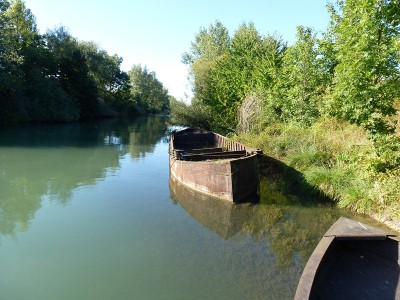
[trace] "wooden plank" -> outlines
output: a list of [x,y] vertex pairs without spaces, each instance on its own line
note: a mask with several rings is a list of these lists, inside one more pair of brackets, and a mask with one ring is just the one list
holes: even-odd
[[201,154],[182,154],[182,156],[183,160],[194,161],[199,161],[212,159],[214,160],[219,159],[223,159],[238,158],[243,157],[246,155],[246,151],[232,151],[228,152],[215,153]]
[[[233,154],[237,154],[246,155],[246,151],[244,150],[239,150],[237,151],[227,151],[217,152],[201,153],[195,154],[197,153],[188,153],[186,154],[189,155],[194,155],[192,156],[201,155],[211,155],[220,156]],[[186,153],[182,153],[185,155]]]
[[190,154],[195,154],[212,153],[221,152],[224,150],[220,147],[215,147],[217,148],[206,148],[188,149],[182,149],[174,150],[178,153],[183,154],[183,153]]

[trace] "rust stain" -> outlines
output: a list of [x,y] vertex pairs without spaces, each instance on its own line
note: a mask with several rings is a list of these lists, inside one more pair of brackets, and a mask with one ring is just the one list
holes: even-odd
[[170,142],[170,171],[171,175],[184,185],[212,196],[227,200],[233,202],[241,202],[246,198],[256,193],[258,189],[259,181],[257,150],[229,140],[225,137],[212,132],[204,131],[193,129],[187,129],[172,134]]

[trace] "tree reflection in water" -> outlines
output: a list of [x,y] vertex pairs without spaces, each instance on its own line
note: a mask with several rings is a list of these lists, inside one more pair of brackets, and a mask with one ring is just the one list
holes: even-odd
[[63,124],[20,124],[2,125],[0,129],[0,192],[0,235],[13,235],[17,232],[27,230],[30,221],[41,206],[42,198],[45,196],[61,204],[66,204],[69,200],[74,189],[80,186],[94,185],[99,179],[104,178],[107,172],[114,172],[119,168],[121,156],[128,154],[133,158],[140,158],[153,151],[157,142],[164,137],[167,129],[165,121],[162,117],[153,116],[148,118],[139,118],[133,121],[123,120],[110,120],[98,122]]
[[234,204],[205,195],[186,187],[170,178],[170,184],[171,198],[177,203],[192,217],[204,226],[215,233],[223,239],[229,239],[243,235],[248,236],[260,241],[268,240],[266,251],[273,255],[276,266],[284,268],[297,264],[303,267],[314,249],[327,229],[341,216],[355,218],[371,224],[371,220],[366,220],[359,216],[352,215],[348,212],[335,208],[333,204],[306,187],[299,188],[296,179],[301,178],[301,174],[291,173],[295,171],[281,165],[277,162],[264,157],[260,162],[261,180],[259,193],[260,199],[260,204]]

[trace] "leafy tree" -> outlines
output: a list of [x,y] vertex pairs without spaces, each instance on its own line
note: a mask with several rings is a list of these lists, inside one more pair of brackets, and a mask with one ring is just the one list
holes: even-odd
[[94,80],[89,74],[89,69],[86,63],[86,60],[82,52],[78,49],[76,49],[68,56],[63,57],[60,63],[60,79],[61,85],[65,91],[77,101],[81,119],[93,118],[97,116],[98,112],[98,90]]
[[274,85],[277,71],[280,66],[283,54],[286,47],[284,43],[278,38],[271,36],[266,37],[259,34],[254,25],[253,23],[241,25],[232,39],[230,48],[227,54],[218,58],[210,74],[208,93],[205,102],[211,107],[215,114],[219,115],[224,127],[227,129],[234,130],[237,124],[238,119],[238,109],[246,97],[268,90]]
[[389,126],[386,117],[394,114],[393,101],[400,95],[400,74],[398,50],[395,45],[399,42],[400,16],[400,3],[396,0],[370,0],[366,2],[357,0],[348,0],[344,2],[339,2],[336,7],[332,7],[333,17],[336,22],[334,30],[335,38],[335,47],[338,63],[335,69],[334,83],[332,97],[332,109],[335,114],[366,129],[373,134],[392,132],[393,128]]
[[312,123],[319,115],[319,105],[324,88],[325,71],[323,67],[322,60],[318,55],[317,41],[316,36],[312,29],[299,26],[297,29],[297,40],[294,45],[288,48],[283,59],[282,67],[279,75],[279,79],[270,98],[268,105],[270,109],[276,113],[283,120],[297,121],[301,123],[308,124]]
[[83,52],[79,47],[79,43],[62,27],[46,33],[46,37],[47,45],[54,57],[56,69],[56,76],[58,79],[62,88],[69,96],[73,98],[79,112],[80,119],[95,118],[98,114],[98,97],[99,95],[98,88],[94,79],[90,72],[86,57]]
[[143,107],[143,112],[151,112],[168,111],[169,107],[168,92],[156,78],[155,74],[145,71],[143,78],[144,87],[142,91],[131,93],[130,80],[128,74],[120,70],[122,59],[117,55],[110,55],[92,42],[80,42],[70,35],[63,26],[47,32],[43,37],[37,30],[35,18],[22,0],[0,0],[0,104],[2,108],[0,112],[0,121],[68,121],[112,115],[138,112],[137,100]]
[[125,72],[121,71],[122,58],[117,55],[110,55],[104,50],[100,49],[98,45],[92,42],[80,42],[79,47],[85,56],[88,66],[90,75],[94,78],[97,87],[99,91],[99,96],[102,102],[108,104],[119,110],[126,106],[131,102],[129,92],[130,87],[129,84],[129,75]]
[[35,19],[30,10],[26,8],[22,0],[9,1],[2,1],[0,18],[1,22],[1,59],[2,71],[0,77],[0,99],[3,109],[0,119],[5,121],[30,120],[52,121],[57,120],[70,120],[76,118],[76,112],[72,106],[69,110],[71,100],[60,87],[52,72],[52,55],[45,47],[43,38],[37,31]]
[[24,54],[28,53],[27,48],[32,44],[36,44],[38,41],[35,21],[30,11],[26,9],[22,1],[2,1],[0,7],[0,40],[1,46],[0,59],[2,72],[0,74],[0,90],[2,105],[2,113],[0,118],[4,120],[16,120],[21,118],[21,114],[24,109],[26,101],[23,91],[24,87],[25,72],[24,67]]
[[165,112],[169,111],[169,100],[168,91],[156,77],[155,73],[148,70],[146,66],[142,68],[141,65],[135,65],[129,72],[130,81],[131,89],[131,96],[136,102],[139,111],[146,112],[154,113]]
[[400,163],[400,140],[398,136],[394,136],[394,127],[388,122],[390,116],[394,115],[396,111],[392,104],[399,99],[400,91],[400,60],[398,46],[400,35],[400,3],[396,0],[370,0],[366,2],[354,0],[348,0],[344,2],[338,2],[336,6],[331,6],[332,18],[335,22],[333,28],[337,61],[331,96],[331,112],[337,116],[345,119],[362,127],[368,131],[373,141],[376,155],[372,162],[372,166],[378,171],[383,171],[397,167]]
[[204,105],[202,102],[195,98],[194,98],[189,106],[183,102],[179,101],[172,97],[170,99],[170,104],[172,115],[170,122],[175,125],[186,126],[204,129],[208,130],[212,129],[212,125],[214,124],[212,112],[209,106]]
[[201,28],[199,32],[195,37],[195,41],[191,43],[191,47],[189,52],[185,52],[182,56],[182,62],[185,64],[190,65],[194,63],[195,61],[203,59],[209,61],[214,61],[218,57],[224,54],[228,50],[230,42],[230,38],[227,30],[220,21],[216,20],[213,24],[210,24],[209,29]]
[[185,52],[182,56],[182,62],[190,66],[190,73],[189,78],[192,84],[195,98],[199,101],[204,101],[207,99],[208,95],[209,78],[210,72],[218,58],[223,56],[228,52],[230,45],[230,38],[227,30],[220,21],[217,20],[207,28],[201,28],[195,37],[195,41],[191,43],[191,47],[189,52]]
[[[257,99],[274,85],[286,46],[279,37],[271,36],[264,36],[258,33],[253,23],[241,25],[232,38],[230,38],[226,29],[220,22],[216,22],[210,25],[208,29],[202,28],[196,36],[189,53],[184,53],[183,62],[190,65],[192,83],[194,94],[193,102],[196,107],[187,107],[193,113],[201,113],[206,106],[213,116],[207,123],[214,129],[222,131],[233,131],[237,128],[239,109],[243,103],[244,99],[250,99],[257,94]],[[248,112],[248,108],[252,109],[259,106],[246,106],[246,115],[254,116],[254,112]],[[185,107],[181,104],[180,108]]]

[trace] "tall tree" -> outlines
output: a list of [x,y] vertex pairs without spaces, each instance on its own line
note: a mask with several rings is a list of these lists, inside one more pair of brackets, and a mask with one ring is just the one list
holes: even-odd
[[348,0],[344,2],[338,2],[336,10],[332,9],[334,19],[337,20],[334,28],[335,42],[338,64],[335,69],[333,93],[333,110],[336,115],[343,117],[352,123],[358,124],[373,134],[386,133],[394,130],[387,123],[386,117],[394,114],[393,101],[400,96],[400,74],[398,50],[396,46],[400,37],[400,4],[398,0],[370,0],[366,1],[356,0]]
[[200,104],[207,98],[207,90],[208,88],[210,71],[215,64],[216,60],[226,54],[230,46],[230,38],[227,30],[220,21],[216,20],[214,23],[210,24],[208,28],[201,28],[195,37],[195,41],[191,43],[191,47],[189,52],[185,52],[182,56],[182,62],[190,67],[190,71],[189,80],[191,81],[194,94],[194,96],[197,100],[196,102]]
[[191,47],[189,52],[185,52],[182,56],[182,62],[189,65],[193,64],[197,60],[202,59],[210,61],[214,61],[218,57],[226,52],[229,48],[230,38],[227,30],[220,21],[216,20],[214,23],[209,25],[208,29],[202,27],[199,32],[195,37],[195,41],[191,43]]
[[46,36],[47,46],[51,52],[55,60],[56,74],[62,88],[68,95],[74,99],[81,119],[86,119],[96,117],[98,114],[99,105],[98,100],[99,93],[95,80],[91,74],[86,57],[75,38],[73,38],[63,26],[47,32]]
[[156,113],[169,111],[169,100],[168,91],[156,77],[155,73],[148,70],[146,66],[144,68],[140,65],[135,65],[129,72],[130,81],[131,87],[131,95],[136,101],[138,108],[144,112]]
[[110,55],[96,44],[92,42],[80,42],[79,47],[85,56],[89,69],[89,73],[94,79],[99,91],[100,102],[111,105],[115,109],[119,110],[133,103],[130,98],[130,94],[129,77],[127,73],[122,71],[121,68],[122,58],[117,55]]
[[0,7],[0,40],[1,46],[0,58],[2,70],[0,77],[0,91],[2,103],[2,112],[0,118],[4,120],[14,119],[20,119],[26,105],[26,99],[23,92],[25,84],[26,67],[25,55],[39,43],[39,37],[36,28],[36,23],[31,11],[27,9],[22,1],[18,0],[14,1],[2,1]]
[[318,52],[316,34],[312,29],[300,26],[297,27],[296,42],[286,50],[278,82],[274,89],[273,97],[270,101],[269,106],[274,107],[276,112],[279,112],[278,117],[284,120],[292,120],[307,124],[309,124],[319,116],[319,104],[325,85],[324,79],[326,78],[322,60]]
[[279,38],[272,36],[263,36],[258,32],[253,23],[241,25],[232,38],[230,48],[226,55],[219,57],[210,73],[208,92],[205,103],[211,106],[215,114],[220,115],[220,122],[224,123],[226,129],[234,130],[237,124],[238,118],[238,109],[244,99],[256,93],[263,92],[268,89],[274,84],[277,70],[281,63],[282,57],[286,47]]
[[2,103],[2,112],[0,119],[8,121],[25,120],[70,120],[75,117],[73,112],[68,110],[70,100],[60,87],[52,72],[51,67],[52,57],[50,52],[45,47],[43,38],[37,31],[35,18],[32,14],[30,10],[26,8],[24,2],[20,0],[9,1],[3,1],[1,5],[0,21],[1,25],[0,29],[1,33],[1,52],[0,56],[3,71],[0,77],[0,96]]

